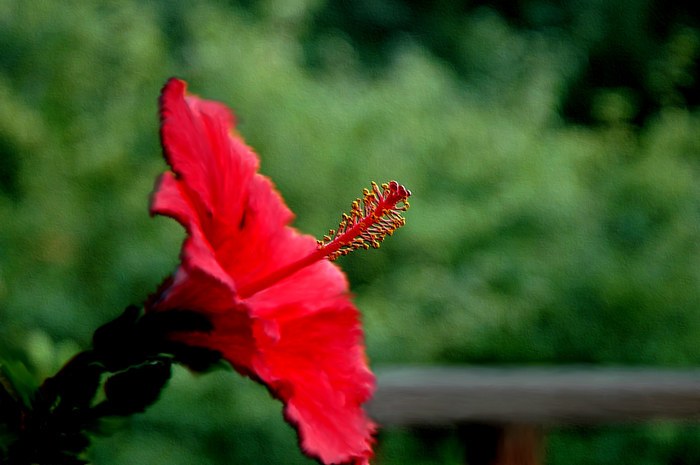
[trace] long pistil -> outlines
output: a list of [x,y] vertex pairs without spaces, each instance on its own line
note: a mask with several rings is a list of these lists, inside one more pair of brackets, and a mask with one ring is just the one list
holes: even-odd
[[330,260],[334,260],[341,255],[345,255],[358,248],[379,247],[380,242],[386,237],[405,224],[405,219],[400,215],[410,207],[407,200],[411,194],[409,190],[395,181],[381,185],[381,191],[377,183],[372,183],[372,190],[364,189],[363,198],[354,200],[350,214],[343,214],[340,224],[336,230],[330,230],[328,235],[318,242],[317,248],[314,252],[271,273],[248,283],[243,283],[238,289],[239,298],[245,299],[273,285],[300,270],[326,257]]

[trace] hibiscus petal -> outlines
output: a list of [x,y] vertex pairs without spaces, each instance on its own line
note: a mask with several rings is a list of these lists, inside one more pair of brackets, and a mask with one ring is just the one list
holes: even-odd
[[[161,98],[161,136],[165,157],[174,171],[179,193],[184,199],[178,212],[162,207],[165,202],[154,202],[151,211],[173,217],[185,226],[193,236],[201,229],[201,236],[214,253],[219,264],[234,281],[239,282],[278,266],[280,249],[284,249],[284,242],[277,237],[285,232],[284,227],[292,221],[293,215],[268,179],[256,172],[259,164],[257,156],[233,131],[234,118],[226,107],[218,103],[187,95],[185,82],[172,78],[164,87]],[[198,240],[197,248],[205,250]],[[160,188],[154,197],[161,197]],[[161,189],[172,187],[164,184]]]
[[[215,207],[220,206],[223,193],[231,196],[225,200],[231,205],[242,202],[242,192],[245,188],[245,178],[251,178],[258,166],[257,157],[248,150],[241,150],[232,157],[232,150],[240,147],[232,147],[229,133],[234,123],[234,118],[226,107],[215,102],[207,102],[194,97],[185,98],[186,82],[173,78],[168,81],[162,90],[160,102],[161,126],[161,142],[164,149],[166,160],[175,172],[199,199],[208,213],[213,215]],[[222,192],[224,186],[229,188],[228,192]]]
[[[366,363],[359,313],[349,299],[347,279],[339,267],[323,259],[245,300],[255,317],[275,321],[278,326],[278,338],[258,340],[258,350],[253,360],[254,371],[270,388],[274,395],[285,402],[285,417],[299,429],[302,450],[326,463],[366,462],[370,456],[374,426],[362,408],[374,390],[375,380]],[[298,258],[314,247],[315,241],[311,236],[297,234],[287,239],[287,250],[293,258]]]
[[186,287],[193,286],[197,289],[189,291],[202,293],[201,282],[188,279],[177,274],[192,274],[196,269],[219,282],[215,286],[222,285],[228,288],[230,300],[235,294],[235,284],[231,278],[220,265],[211,246],[204,235],[199,219],[191,203],[191,199],[183,188],[182,182],[177,181],[171,173],[164,173],[160,178],[151,201],[151,213],[172,217],[182,224],[188,233],[188,237],[183,245],[182,256],[183,267],[178,270],[175,277],[176,283]]
[[374,425],[367,417],[362,408],[362,404],[369,399],[374,389],[374,377],[366,365],[358,313],[346,299],[339,297],[326,308],[313,312],[308,311],[301,302],[279,309],[290,314],[307,314],[302,317],[279,320],[279,339],[264,345],[258,341],[259,347],[253,361],[254,372],[269,386],[274,395],[285,403],[285,417],[299,429],[301,447],[307,454],[318,458],[324,463],[366,462],[371,455]]

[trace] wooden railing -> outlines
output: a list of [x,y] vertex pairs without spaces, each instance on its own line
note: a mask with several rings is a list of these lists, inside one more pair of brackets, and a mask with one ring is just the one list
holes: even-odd
[[659,419],[700,421],[700,369],[674,370],[670,369],[553,367],[544,368],[524,367],[398,367],[378,370],[378,389],[368,408],[370,415],[382,426],[424,427],[453,425],[460,426],[467,449],[466,463],[470,465],[532,465],[542,463],[544,453],[541,442],[546,427],[554,425],[635,422]]

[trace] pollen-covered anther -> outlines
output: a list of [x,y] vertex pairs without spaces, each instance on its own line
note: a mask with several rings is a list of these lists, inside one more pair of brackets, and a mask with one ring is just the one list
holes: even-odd
[[388,235],[392,235],[394,231],[405,224],[405,220],[400,214],[409,208],[407,199],[411,194],[409,190],[395,181],[391,181],[380,186],[373,182],[370,189],[364,189],[362,197],[352,202],[350,214],[342,214],[340,224],[336,230],[331,230],[321,240],[317,241],[319,251],[323,251],[331,261],[358,248],[378,248],[383,239]]

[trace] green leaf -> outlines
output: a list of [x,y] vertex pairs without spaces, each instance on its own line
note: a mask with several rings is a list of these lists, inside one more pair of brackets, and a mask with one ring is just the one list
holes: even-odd
[[25,407],[31,406],[31,400],[35,391],[38,389],[38,383],[26,367],[21,361],[13,360],[4,360],[0,359],[0,384],[9,395],[16,400],[22,402]]

